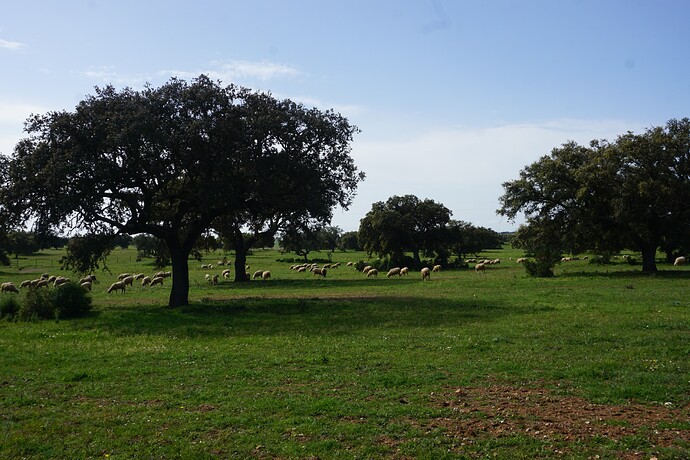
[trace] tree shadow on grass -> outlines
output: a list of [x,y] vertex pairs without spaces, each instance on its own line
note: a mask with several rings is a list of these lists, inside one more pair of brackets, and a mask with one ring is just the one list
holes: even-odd
[[661,270],[654,273],[647,273],[637,270],[628,270],[626,271],[620,270],[614,271],[574,271],[557,274],[560,277],[578,277],[589,278],[596,277],[622,279],[647,279],[652,278],[675,279],[690,279],[690,270]]
[[342,296],[337,298],[249,297],[195,303],[176,309],[170,309],[160,306],[110,308],[94,316],[77,327],[92,328],[123,336],[136,335],[162,335],[180,338],[214,338],[223,337],[299,335],[303,336],[344,335],[367,329],[377,328],[383,331],[389,329],[435,328],[480,322],[491,322],[506,316],[526,313],[527,309],[521,309],[484,301],[468,301],[416,297],[366,296],[350,297]]

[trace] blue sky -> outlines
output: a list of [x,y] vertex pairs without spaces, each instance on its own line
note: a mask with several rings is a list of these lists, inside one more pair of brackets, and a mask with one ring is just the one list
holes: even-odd
[[277,0],[223,1],[128,0],[40,1],[27,0],[3,5],[0,26],[0,153],[8,155],[22,135],[23,123],[30,114],[71,109],[97,86],[111,85],[141,89],[147,81],[156,87],[174,76],[189,80],[204,73],[227,84],[235,83],[325,109],[336,109],[361,129],[352,146],[356,165],[367,174],[349,211],[335,209],[333,224],[353,231],[374,202],[409,193],[441,202],[453,211],[453,218],[502,231],[515,229],[517,225],[495,214],[503,182],[517,178],[520,170],[569,140],[583,143],[663,124],[671,118],[690,117],[690,0],[521,0],[281,1]]

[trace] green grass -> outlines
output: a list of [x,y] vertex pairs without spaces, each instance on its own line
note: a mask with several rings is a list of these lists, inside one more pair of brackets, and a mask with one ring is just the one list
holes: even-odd
[[[292,271],[277,251],[256,251],[250,258],[251,270],[270,269],[274,279],[239,285],[226,281],[215,287],[205,282],[199,264],[218,261],[220,255],[209,255],[203,262],[190,261],[191,305],[173,310],[166,308],[169,285],[110,294],[104,291],[120,272],[154,272],[147,262],[136,262],[133,250],[116,251],[110,261],[111,274],[101,272],[93,294],[95,310],[83,319],[27,323],[0,321],[0,458],[476,458],[563,458],[553,446],[563,449],[574,458],[611,458],[635,452],[667,458],[690,457],[687,439],[660,448],[643,431],[616,442],[601,436],[571,442],[514,434],[503,436],[479,435],[463,444],[437,422],[459,415],[436,401],[434,395],[452,393],[455,389],[498,385],[547,389],[557,396],[579,396],[597,404],[624,405],[630,401],[653,407],[669,404],[680,417],[649,428],[687,430],[690,399],[690,270],[662,265],[658,276],[641,276],[638,266],[623,264],[599,267],[580,260],[559,265],[554,279],[533,279],[507,258],[521,255],[509,249],[485,254],[504,260],[481,275],[469,270],[434,273],[430,282],[422,282],[417,272],[403,279],[368,279],[346,266],[329,272],[326,280]],[[0,280],[18,282],[44,272],[56,273],[60,253],[53,250],[0,269]],[[366,259],[364,254],[335,253],[334,262]]]

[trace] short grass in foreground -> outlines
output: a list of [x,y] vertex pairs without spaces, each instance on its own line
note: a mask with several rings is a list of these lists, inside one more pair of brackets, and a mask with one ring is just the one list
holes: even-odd
[[[95,311],[85,318],[61,322],[0,323],[0,458],[225,458],[480,457],[490,453],[498,458],[550,458],[599,456],[606,459],[636,453],[663,458],[689,458],[690,427],[690,270],[665,266],[658,276],[644,276],[625,264],[598,268],[581,261],[560,265],[555,279],[532,279],[506,258],[516,255],[508,250],[486,254],[504,260],[483,275],[468,271],[442,271],[423,283],[417,273],[401,279],[367,279],[345,266],[330,272],[325,280],[291,271],[276,251],[257,251],[250,259],[251,269],[271,269],[273,280],[207,285],[196,262],[190,262],[192,306],[172,310],[165,308],[169,286],[158,289],[133,288],[123,295],[104,292],[118,272],[152,271],[122,250],[94,292]],[[590,410],[566,421],[582,430],[554,429],[566,415],[542,410],[547,407],[577,407]],[[3,269],[2,280],[21,280],[31,269],[40,272],[50,268],[28,259],[19,274],[15,268]],[[363,254],[334,254],[334,260],[359,260]],[[523,404],[510,405],[517,398],[525,398]]]

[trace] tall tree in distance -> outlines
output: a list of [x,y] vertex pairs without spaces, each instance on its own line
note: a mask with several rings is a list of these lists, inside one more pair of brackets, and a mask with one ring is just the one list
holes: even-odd
[[400,260],[406,252],[412,252],[415,265],[421,265],[421,254],[439,253],[445,249],[447,239],[446,226],[450,222],[451,211],[443,205],[429,199],[421,200],[414,195],[392,196],[385,202],[379,202],[373,203],[372,208],[360,222],[359,239],[365,251],[371,254],[375,253],[383,257],[388,256],[393,260]]
[[[318,211],[320,219],[329,216],[330,206],[338,204],[348,205],[361,176],[357,174],[349,152],[349,144],[356,129],[338,114],[305,108],[290,101],[279,101],[270,95],[231,85],[224,87],[202,75],[189,83],[174,78],[159,88],[146,87],[142,92],[126,88],[120,91],[109,85],[79,103],[74,112],[53,112],[32,117],[25,126],[29,137],[19,142],[9,163],[7,186],[0,193],[0,202],[23,220],[33,218],[43,228],[64,226],[68,230],[80,229],[90,234],[145,233],[164,241],[169,250],[173,275],[169,307],[189,304],[188,258],[198,239],[221,217],[245,216],[249,208],[267,214],[262,196],[271,193],[259,167],[268,165],[283,164],[302,154],[301,177],[292,177],[291,186],[297,189],[303,180],[331,185],[327,198],[305,212],[308,217]],[[279,189],[289,200],[288,186]],[[290,144],[293,135],[299,141]]]

